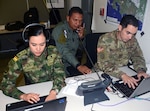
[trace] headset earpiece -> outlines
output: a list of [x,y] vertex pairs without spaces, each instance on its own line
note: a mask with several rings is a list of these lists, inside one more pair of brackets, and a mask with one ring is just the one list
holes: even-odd
[[[49,42],[50,38],[50,32],[47,30],[46,30],[44,25],[37,23],[34,23],[27,25],[22,32],[22,38],[24,41],[25,42],[29,42],[29,39],[26,39],[25,36],[25,32],[26,32],[28,28],[35,26],[42,26],[43,27],[43,31],[45,31],[46,36],[45,34],[46,37],[46,42]],[[48,39],[47,40],[47,38],[48,38]]]
[[48,43],[50,40],[50,33],[48,29],[46,30],[45,28],[46,34],[47,32],[46,37],[46,42]]

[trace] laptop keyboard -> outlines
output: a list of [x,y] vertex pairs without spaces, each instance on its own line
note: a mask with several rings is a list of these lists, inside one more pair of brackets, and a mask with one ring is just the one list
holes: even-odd
[[116,82],[114,85],[116,89],[123,93],[124,94],[128,97],[133,93],[134,89],[133,88],[129,88],[128,85],[124,85],[123,83]]
[[[133,93],[136,88],[135,89],[131,88],[130,89],[128,85],[123,83],[124,82],[118,81],[114,83],[113,86],[118,90],[124,94],[128,97]],[[140,82],[141,82],[143,78],[137,83],[140,84]],[[137,76],[132,76],[136,79],[137,79]],[[136,87],[137,87],[137,86],[136,85]]]

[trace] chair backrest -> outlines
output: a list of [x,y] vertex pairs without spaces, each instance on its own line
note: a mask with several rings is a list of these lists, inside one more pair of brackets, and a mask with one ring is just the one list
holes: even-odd
[[[97,61],[97,46],[98,40],[101,35],[106,34],[104,33],[89,33],[91,34],[87,34],[85,38],[86,38],[86,49],[94,65]],[[89,58],[87,57],[86,67],[87,66],[90,68],[94,67],[93,66]]]

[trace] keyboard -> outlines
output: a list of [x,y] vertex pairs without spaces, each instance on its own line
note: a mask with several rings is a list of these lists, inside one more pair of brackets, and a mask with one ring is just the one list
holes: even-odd
[[[126,84],[124,84],[122,80],[117,80],[119,81],[116,81],[113,85],[116,89],[125,95],[125,96],[130,97],[130,96],[138,86],[135,86],[135,89],[131,88]],[[140,84],[140,83],[143,79],[142,77],[140,81],[138,81],[138,84]],[[136,79],[137,79],[137,75],[133,76],[131,77],[134,77]]]

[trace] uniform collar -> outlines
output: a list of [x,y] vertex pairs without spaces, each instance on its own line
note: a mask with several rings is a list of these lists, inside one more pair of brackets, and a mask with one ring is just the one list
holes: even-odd
[[46,58],[48,54],[47,47],[46,47],[44,51],[41,55],[42,56],[37,57],[36,58],[32,52],[31,52],[29,48],[28,47],[29,55],[30,56],[37,59],[41,60],[42,59],[43,61],[43,58]]
[[70,27],[68,22],[65,20],[64,22],[69,32],[74,32],[74,30]]

